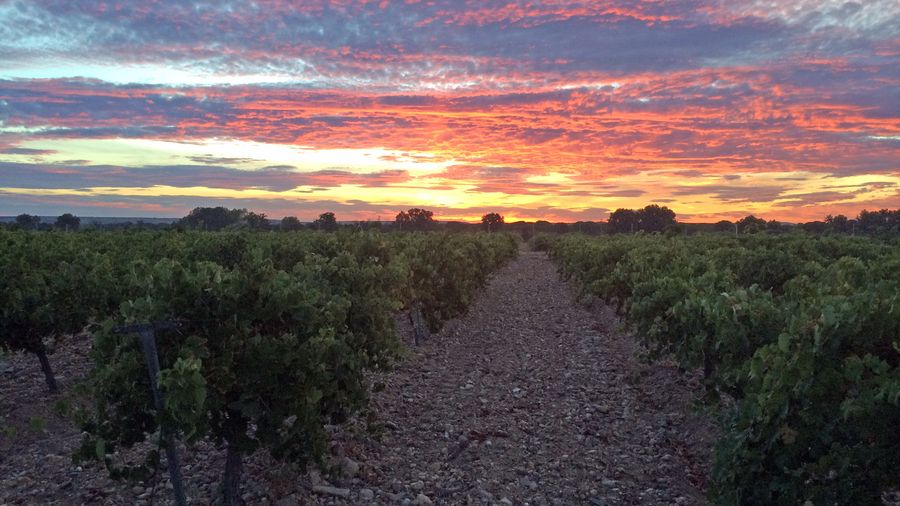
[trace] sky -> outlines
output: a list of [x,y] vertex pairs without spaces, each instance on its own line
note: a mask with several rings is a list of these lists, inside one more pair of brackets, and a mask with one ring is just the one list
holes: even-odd
[[494,210],[510,220],[603,220],[616,208],[638,208],[653,203],[671,207],[681,221],[705,222],[748,215],[798,222],[840,213],[853,217],[862,209],[900,208],[900,0],[835,1],[831,0],[651,0],[647,1],[341,0],[118,0],[0,0],[0,215],[75,213],[84,216],[178,217],[197,206],[228,206],[308,220],[330,210],[341,220],[390,219],[401,209],[425,206],[441,220],[475,220]]

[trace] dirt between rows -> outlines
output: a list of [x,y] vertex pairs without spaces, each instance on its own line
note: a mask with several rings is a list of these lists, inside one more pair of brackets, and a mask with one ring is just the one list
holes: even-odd
[[[293,465],[276,462],[261,451],[246,460],[242,495],[247,504],[415,504],[572,505],[705,504],[703,492],[716,430],[712,422],[691,408],[700,391],[699,379],[665,363],[643,364],[636,338],[622,329],[611,309],[599,303],[581,304],[543,253],[525,252],[495,275],[465,316],[450,323],[390,372],[372,374],[374,423],[361,417],[342,427],[332,427],[331,466],[324,470],[297,470]],[[147,485],[113,482],[99,466],[75,466],[70,459],[82,436],[72,423],[54,412],[55,398],[48,395],[35,357],[16,355],[0,358],[0,504],[172,504],[170,486],[164,472]],[[209,442],[180,449],[188,496],[192,503],[213,503],[224,465],[224,451]],[[71,338],[51,356],[64,391],[88,372],[89,337]],[[400,328],[401,335],[411,340],[410,328]]]

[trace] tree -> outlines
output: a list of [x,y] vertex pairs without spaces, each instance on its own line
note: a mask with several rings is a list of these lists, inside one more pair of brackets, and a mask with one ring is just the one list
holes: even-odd
[[748,215],[737,222],[739,233],[755,233],[766,229],[768,223],[764,219],[755,217],[754,215]]
[[861,211],[857,219],[857,231],[868,234],[879,234],[896,233],[900,232],[900,209],[893,211],[884,209],[877,211],[869,211],[865,210]]
[[326,212],[319,215],[318,219],[313,222],[313,225],[316,229],[330,232],[337,229],[337,223],[335,215],[333,212]]
[[481,219],[482,225],[488,232],[493,232],[498,230],[504,225],[505,221],[503,216],[497,213],[492,212],[487,214],[483,215]]
[[69,213],[65,213],[57,218],[55,224],[56,227],[67,231],[74,231],[79,229],[80,225],[80,218]]
[[188,215],[179,220],[179,224],[185,227],[206,230],[219,230],[239,224],[247,213],[247,209],[228,209],[224,207],[196,207]]
[[802,230],[812,233],[817,234],[825,232],[827,229],[827,224],[822,221],[811,221],[799,225]]
[[638,229],[639,219],[638,213],[631,209],[620,208],[610,214],[608,221],[608,229],[609,233],[620,233],[633,232]]
[[766,223],[766,230],[772,232],[781,232],[785,229],[782,223],[776,220],[771,220]]
[[21,214],[16,217],[16,223],[18,227],[24,230],[34,230],[38,228],[41,222],[41,218],[38,216],[26,214]]
[[826,228],[831,232],[836,233],[844,233],[849,232],[850,225],[847,217],[841,214],[834,216],[830,214],[826,216],[825,221]]
[[246,223],[247,227],[256,230],[268,230],[270,227],[270,223],[265,213],[248,212],[244,217],[244,222]]
[[731,221],[725,220],[721,220],[714,225],[714,230],[721,232],[734,232],[734,225]]
[[639,229],[648,232],[662,232],[668,227],[676,225],[675,212],[666,207],[653,204],[645,207],[637,212],[638,222]]
[[293,216],[286,216],[281,221],[281,229],[284,231],[294,231],[302,229],[302,225],[298,218]]
[[416,208],[412,208],[405,212],[401,211],[395,218],[395,225],[402,231],[425,231],[433,229],[435,225],[433,217],[433,212],[424,209]]

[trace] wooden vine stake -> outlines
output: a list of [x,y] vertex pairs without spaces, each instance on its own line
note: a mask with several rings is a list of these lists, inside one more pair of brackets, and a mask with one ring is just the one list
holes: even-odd
[[425,324],[421,309],[421,305],[418,303],[414,303],[410,309],[409,318],[413,327],[414,341],[417,346],[430,338],[429,332]]
[[[164,399],[157,385],[160,370],[158,353],[155,336],[156,330],[174,329],[176,325],[172,322],[152,322],[126,326],[115,329],[116,333],[129,334],[134,333],[138,334],[141,343],[150,380],[150,386],[157,412],[161,413],[164,408]],[[175,501],[178,506],[185,506],[187,502],[184,490],[178,455],[174,442],[174,438],[172,434],[164,424],[161,424],[161,436],[166,446],[166,452],[169,475],[173,486],[173,492]]]

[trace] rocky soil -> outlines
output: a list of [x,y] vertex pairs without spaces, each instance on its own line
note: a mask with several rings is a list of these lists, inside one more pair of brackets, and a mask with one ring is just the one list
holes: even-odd
[[[621,330],[612,312],[602,304],[579,304],[543,253],[525,252],[493,278],[467,316],[451,323],[391,372],[373,375],[373,415],[333,429],[331,468],[306,472],[275,462],[262,453],[249,458],[245,466],[243,497],[248,504],[454,504],[533,505],[704,504],[703,491],[715,430],[711,422],[690,409],[700,389],[696,376],[680,374],[673,365],[640,363],[636,339]],[[58,398],[49,397],[34,356],[0,356],[0,504],[136,504],[171,503],[165,472],[147,486],[112,482],[98,466],[73,466],[70,456],[81,440],[79,431],[52,409]],[[188,495],[193,503],[211,503],[224,465],[224,452],[210,443],[180,450]],[[51,356],[64,390],[86,373],[89,339],[73,339]]]

